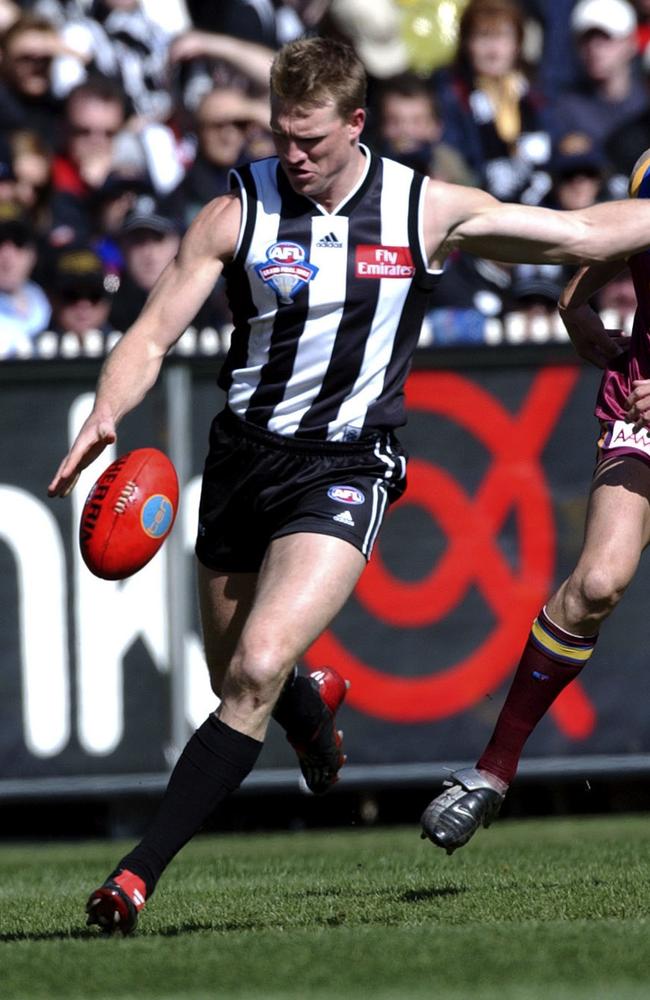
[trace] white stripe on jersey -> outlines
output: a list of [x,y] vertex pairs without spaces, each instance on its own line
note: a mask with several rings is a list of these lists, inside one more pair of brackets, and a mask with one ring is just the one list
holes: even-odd
[[309,261],[319,268],[319,281],[309,284],[309,316],[299,340],[292,374],[285,387],[284,398],[274,409],[268,428],[271,432],[294,435],[303,416],[313,403],[322,385],[323,375],[332,353],[343,313],[348,253],[349,218],[344,216],[323,215],[312,218]]
[[424,207],[429,178],[427,177],[421,187],[418,211],[418,236],[421,254],[426,266],[427,273],[432,274],[443,274],[443,268],[433,269],[428,267],[428,257],[424,232]]
[[[238,369],[234,374],[234,380],[229,392],[229,406],[242,417],[260,380],[262,366],[268,361],[271,338],[277,307],[277,298],[272,289],[263,282],[251,282],[251,293],[258,315],[250,320],[250,334],[246,367]],[[251,168],[263,197],[258,200],[255,225],[251,247],[258,245],[268,247],[277,241],[281,206],[281,198],[271,174],[275,172],[276,161],[272,159],[253,163]],[[245,267],[250,267],[255,262],[249,251]],[[240,177],[235,170],[233,175],[241,185]],[[246,204],[246,198],[242,196],[242,203]]]
[[[371,328],[366,342],[363,362],[357,378],[349,395],[340,406],[336,419],[328,424],[328,440],[341,440],[350,428],[362,428],[368,407],[380,396],[393,347],[396,330],[395,316],[400,314],[411,285],[411,279],[381,278],[379,296]],[[412,171],[394,161],[383,159],[383,181],[381,195],[381,244],[387,246],[409,246],[408,215]],[[401,296],[398,292],[398,284],[402,285]]]

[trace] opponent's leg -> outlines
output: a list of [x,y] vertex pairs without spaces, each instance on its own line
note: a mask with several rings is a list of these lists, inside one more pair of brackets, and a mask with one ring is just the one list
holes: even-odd
[[202,825],[217,805],[241,783],[253,766],[260,751],[273,705],[295,662],[333,618],[352,591],[365,564],[363,556],[348,543],[326,535],[295,534],[273,541],[262,566],[253,603],[221,684],[222,703],[191,738],[174,769],[160,809],[143,840],[122,860],[109,880],[90,897],[88,904],[89,922],[97,923],[103,928],[128,933],[135,927],[137,915],[168,863]]
[[508,787],[514,777],[526,740],[564,688],[576,677],[593,652],[600,623],[612,612],[636,570],[640,555],[650,539],[650,465],[633,457],[612,460],[596,471],[589,503],[583,548],[577,566],[535,620],[512,683],[490,741],[475,767],[458,771],[445,784],[446,790],[429,805],[422,816],[423,834],[449,853],[466,843],[481,825],[488,826],[498,813]]

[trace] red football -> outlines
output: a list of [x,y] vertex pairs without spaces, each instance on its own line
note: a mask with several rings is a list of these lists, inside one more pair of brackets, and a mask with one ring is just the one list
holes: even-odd
[[154,448],[140,448],[126,453],[111,464],[93,485],[84,504],[80,525],[79,543],[83,559],[93,574],[103,579],[112,580],[127,578],[142,568],[157,552],[172,528],[178,507],[178,479],[173,465],[166,455]]

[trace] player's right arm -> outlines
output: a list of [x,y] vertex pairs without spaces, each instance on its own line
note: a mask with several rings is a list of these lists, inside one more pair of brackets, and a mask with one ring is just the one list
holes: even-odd
[[596,292],[624,270],[626,263],[621,261],[584,265],[572,276],[562,292],[558,305],[560,315],[575,349],[579,356],[603,369],[626,349],[627,339],[621,329],[611,330],[606,329],[598,313],[589,305],[589,301]]
[[72,489],[80,472],[96,458],[107,445],[115,441],[117,426],[124,415],[137,406],[157,379],[165,355],[184,332],[208,296],[227,261],[233,256],[238,238],[241,214],[239,200],[232,194],[212,201],[199,213],[182,240],[177,256],[166,267],[151,292],[139,317],[119,341],[104,362],[99,376],[93,409],[48,487],[49,496],[66,496]]

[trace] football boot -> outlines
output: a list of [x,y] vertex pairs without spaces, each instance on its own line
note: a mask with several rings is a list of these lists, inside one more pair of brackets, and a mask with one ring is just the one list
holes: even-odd
[[287,731],[287,738],[297,754],[304,784],[308,790],[317,795],[324,794],[337,782],[340,770],[346,761],[346,757],[342,750],[343,732],[336,728],[335,717],[345,698],[349,685],[332,667],[326,667],[312,672],[302,680],[308,682],[310,690],[305,692],[309,699],[310,732],[297,738]]
[[421,817],[422,838],[427,838],[450,854],[458,848],[464,846],[481,826],[487,828],[498,814],[507,790],[505,783],[495,776],[474,768],[467,768],[455,772],[442,784],[445,790],[428,805]]
[[86,905],[87,925],[98,925],[105,934],[120,933],[124,936],[132,933],[137,926],[138,916],[146,901],[146,889],[143,880],[126,869],[116,871],[97,889],[91,894]]

